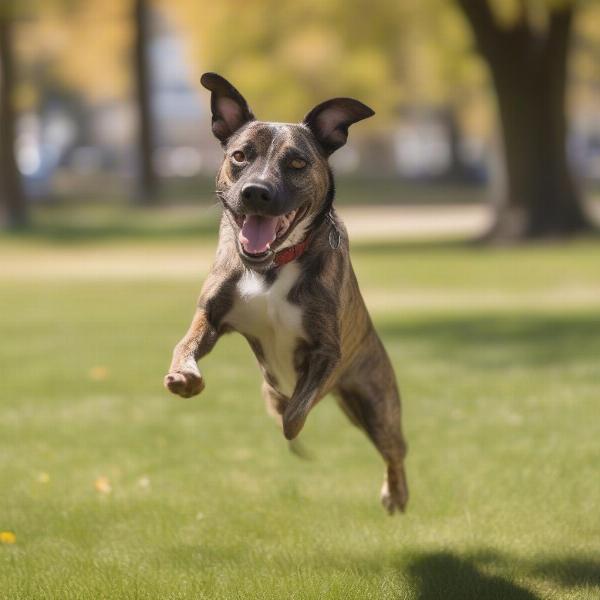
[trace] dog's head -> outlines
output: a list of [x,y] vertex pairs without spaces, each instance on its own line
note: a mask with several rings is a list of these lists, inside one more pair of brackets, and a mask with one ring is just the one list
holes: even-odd
[[201,79],[202,85],[211,91],[212,131],[222,145],[225,155],[217,179],[217,193],[223,204],[236,235],[238,251],[245,264],[258,270],[270,267],[275,252],[302,241],[314,223],[328,212],[333,196],[333,183],[327,157],[346,143],[349,125],[375,114],[370,108],[358,101],[350,98],[335,98],[322,103],[309,112],[300,124],[288,124],[257,121],[243,96],[226,80],[215,73],[205,73]]

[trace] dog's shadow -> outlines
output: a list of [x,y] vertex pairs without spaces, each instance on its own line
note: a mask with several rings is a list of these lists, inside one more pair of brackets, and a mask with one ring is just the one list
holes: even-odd
[[600,560],[586,558],[563,556],[533,560],[523,560],[493,551],[481,551],[476,553],[460,554],[442,550],[416,553],[397,567],[399,576],[404,579],[408,576],[416,600],[541,600],[542,597],[518,582],[520,578],[533,579],[543,582],[543,587],[564,588],[582,587],[588,590],[596,590],[600,593]]
[[[530,589],[535,581],[544,590],[551,589],[558,598],[561,592],[573,592],[575,588],[584,589],[587,597],[600,597],[600,559],[560,555],[549,558],[522,559],[492,550],[463,553],[441,550],[426,551],[406,549],[391,557],[389,552],[380,554],[320,553],[318,562],[311,566],[325,579],[330,578],[332,570],[339,572],[349,569],[353,572],[363,575],[367,580],[390,578],[395,581],[398,600],[408,598],[416,600],[541,600],[546,596]],[[200,570],[207,557],[214,561],[242,560],[242,548],[216,548],[207,551],[207,547],[192,545],[175,548],[168,556],[178,568]],[[386,598],[395,597],[387,585]]]
[[446,551],[419,554],[414,560],[409,563],[407,570],[416,592],[415,598],[419,600],[485,600],[489,599],[520,600],[536,600],[538,596],[502,575],[486,573],[476,559],[462,557]]

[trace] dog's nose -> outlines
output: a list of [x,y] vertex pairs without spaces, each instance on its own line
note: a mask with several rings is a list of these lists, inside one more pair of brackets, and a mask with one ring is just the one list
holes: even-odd
[[264,184],[255,182],[245,184],[242,188],[241,193],[244,204],[255,207],[268,204],[272,199],[272,194],[270,189]]

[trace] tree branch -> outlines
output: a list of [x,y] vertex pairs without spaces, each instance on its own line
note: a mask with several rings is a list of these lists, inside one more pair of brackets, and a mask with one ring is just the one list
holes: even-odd
[[498,46],[501,42],[503,36],[503,32],[498,26],[491,8],[487,0],[458,0],[458,4],[469,21],[477,43],[481,52],[488,58],[496,52]]

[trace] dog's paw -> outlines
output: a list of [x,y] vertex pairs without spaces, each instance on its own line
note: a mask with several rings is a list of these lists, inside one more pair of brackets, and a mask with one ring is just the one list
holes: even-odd
[[391,516],[397,511],[404,512],[408,501],[408,489],[403,469],[399,472],[392,475],[389,470],[382,487],[380,496],[382,505]]
[[167,389],[173,393],[185,398],[189,398],[202,392],[205,386],[204,380],[201,374],[198,372],[184,371],[186,372],[171,372],[166,375],[164,379],[164,384]]

